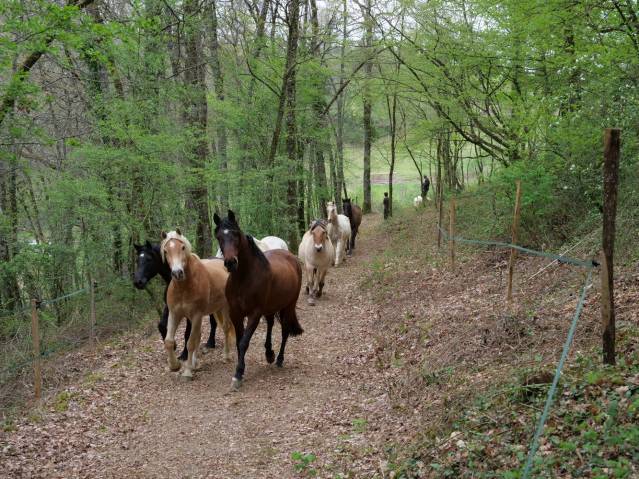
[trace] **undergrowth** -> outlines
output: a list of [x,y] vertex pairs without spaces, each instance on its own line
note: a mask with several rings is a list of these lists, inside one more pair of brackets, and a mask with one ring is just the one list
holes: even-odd
[[[612,367],[602,365],[599,350],[592,350],[576,357],[571,366],[564,370],[534,463],[533,477],[557,477],[618,478],[637,477],[639,471],[639,353],[637,347],[638,329],[627,329],[620,334],[618,364]],[[439,477],[520,478],[535,427],[544,403],[552,375],[547,373],[549,364],[534,371],[513,371],[511,380],[505,385],[481,395],[453,424],[447,435],[425,440],[416,447],[412,457],[390,462],[396,478]],[[534,384],[522,379],[536,377],[539,382]]]

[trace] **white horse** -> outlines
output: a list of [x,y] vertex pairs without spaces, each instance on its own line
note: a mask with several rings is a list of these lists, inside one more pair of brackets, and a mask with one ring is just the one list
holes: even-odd
[[327,231],[327,226],[324,220],[316,220],[311,225],[309,230],[305,233],[299,246],[298,255],[305,267],[307,284],[306,291],[309,295],[308,302],[309,305],[315,305],[315,298],[321,297],[324,284],[324,280],[327,272],[334,260],[335,253],[333,245]]
[[421,195],[419,195],[415,197],[413,201],[414,207],[417,208],[422,205],[423,201],[423,199]]
[[[279,249],[283,249],[289,251],[287,243],[282,239],[276,236],[267,236],[259,240],[254,237],[254,242],[262,252]],[[216,255],[217,258],[223,258],[222,254],[221,249],[218,248]]]
[[337,209],[334,202],[330,201],[327,204],[327,213],[328,219],[327,230],[330,238],[335,248],[335,260],[334,265],[338,266],[340,262],[345,261],[346,249],[349,244],[351,233],[351,227],[349,218],[342,214],[337,214]]

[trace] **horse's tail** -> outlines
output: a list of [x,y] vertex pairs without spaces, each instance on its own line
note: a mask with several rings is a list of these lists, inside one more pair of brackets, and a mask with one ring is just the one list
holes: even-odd
[[301,335],[304,331],[300,324],[296,314],[295,310],[293,310],[293,314],[287,320],[287,325],[290,336],[296,336]]
[[291,336],[296,336],[301,335],[304,331],[299,322],[296,312],[296,305],[294,302],[291,306],[286,308],[280,312],[279,317],[283,329],[286,329]]

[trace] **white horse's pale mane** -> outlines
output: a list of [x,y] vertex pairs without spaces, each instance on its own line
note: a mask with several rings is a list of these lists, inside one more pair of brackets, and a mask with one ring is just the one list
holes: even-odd
[[176,231],[170,231],[166,236],[161,243],[160,251],[162,257],[162,261],[165,262],[165,246],[168,242],[172,240],[176,240],[184,244],[185,248],[185,253],[188,258],[192,253],[192,248],[191,244],[187,238]]

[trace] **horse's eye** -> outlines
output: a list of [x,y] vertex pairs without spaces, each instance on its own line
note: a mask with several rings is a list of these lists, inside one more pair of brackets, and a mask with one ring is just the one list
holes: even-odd
[[183,244],[182,246],[182,250],[185,250],[185,246]]

